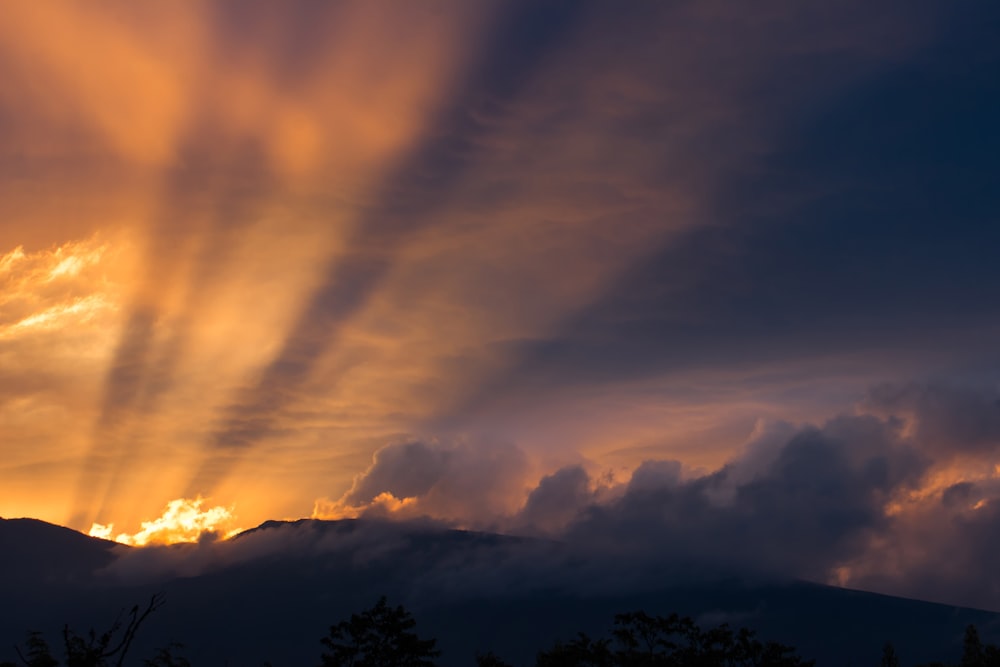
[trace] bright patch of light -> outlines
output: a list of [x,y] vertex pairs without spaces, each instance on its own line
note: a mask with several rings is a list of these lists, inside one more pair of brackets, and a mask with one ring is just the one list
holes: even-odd
[[91,527],[88,534],[92,537],[108,540],[113,539],[113,524],[108,524],[106,525],[94,522]]
[[325,499],[317,499],[314,504],[314,509],[311,517],[315,519],[331,520],[357,518],[368,511],[378,514],[396,514],[415,507],[418,501],[418,497],[407,497],[399,498],[388,492],[382,492],[367,504],[356,506],[348,504],[342,500],[332,501]]
[[70,256],[59,262],[50,272],[50,278],[53,279],[62,276],[70,276],[78,274],[85,263],[78,257]]
[[141,546],[151,544],[170,544],[188,542],[196,542],[206,534],[229,535],[237,531],[232,528],[232,523],[235,518],[230,507],[217,506],[203,509],[204,499],[200,497],[193,499],[176,499],[168,502],[162,515],[156,519],[142,522],[140,530],[134,534],[120,533],[112,538],[113,524],[104,524],[94,523],[89,532],[90,536],[105,539],[112,539],[120,543],[135,546]]
[[96,315],[115,308],[101,295],[91,295],[63,305],[54,306],[41,312],[33,314],[19,321],[10,328],[13,330],[31,328],[55,328],[73,322],[87,322]]
[[26,257],[22,246],[18,246],[12,251],[0,258],[0,273],[5,273],[10,271],[14,266],[18,262]]

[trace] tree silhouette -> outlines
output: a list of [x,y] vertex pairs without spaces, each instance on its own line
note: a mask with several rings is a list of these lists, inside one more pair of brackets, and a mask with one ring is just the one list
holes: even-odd
[[891,642],[886,642],[883,648],[882,657],[880,663],[881,667],[900,667],[900,661]]
[[[23,654],[16,646],[15,648],[21,661],[28,667],[56,667],[59,663],[51,654],[48,644],[40,632],[33,631],[29,632],[25,644],[26,651]],[[15,663],[5,663],[5,665],[12,665]]]
[[975,625],[968,625],[964,634],[962,658],[959,667],[1000,667],[1000,648],[992,644],[983,644]]
[[[127,614],[123,610],[107,632],[98,635],[92,628],[85,636],[77,635],[66,624],[62,633],[63,637],[66,667],[122,667],[124,660],[139,629],[148,616],[164,604],[163,594],[153,594],[145,609],[135,605]],[[48,644],[40,632],[29,632],[25,645],[25,652],[15,646],[15,650],[24,667],[57,667],[60,663],[52,654]],[[3,662],[0,667],[11,667],[15,663]]]
[[583,633],[568,643],[557,643],[551,650],[540,652],[536,663],[537,667],[660,667],[810,667],[813,663],[798,656],[793,648],[772,642],[763,643],[755,639],[752,631],[745,629],[734,631],[725,624],[703,632],[692,619],[674,614],[666,617],[649,615],[642,611],[616,615],[612,641],[607,639],[593,640]]
[[492,651],[489,651],[485,653],[476,653],[476,663],[477,667],[512,667],[510,664],[505,662]]
[[985,652],[976,627],[970,624],[965,631],[963,643],[963,650],[961,662],[961,667],[985,667]]
[[616,664],[615,655],[611,652],[609,639],[593,640],[583,633],[579,633],[575,639],[565,643],[558,643],[549,651],[543,651],[538,654],[536,662],[536,667],[611,667]]
[[383,595],[374,607],[359,614],[352,614],[350,619],[331,626],[329,634],[320,641],[329,651],[322,654],[321,667],[435,667],[434,659],[441,653],[435,649],[436,640],[423,640],[411,631],[415,625],[413,618],[402,606],[390,607]]
[[186,658],[175,653],[178,650],[183,649],[183,645],[177,642],[172,642],[167,646],[159,649],[154,657],[143,662],[145,667],[191,667],[191,663]]
[[[965,631],[961,659],[956,667],[1000,667],[1000,648],[992,644],[983,644],[978,631],[975,625],[968,625]],[[937,661],[919,664],[918,667],[950,667],[948,664]]]

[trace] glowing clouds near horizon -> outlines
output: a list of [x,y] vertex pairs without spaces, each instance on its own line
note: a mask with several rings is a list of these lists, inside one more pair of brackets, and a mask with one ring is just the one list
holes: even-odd
[[160,545],[194,542],[204,539],[208,536],[215,538],[226,537],[240,531],[234,525],[235,518],[232,507],[217,506],[204,508],[205,500],[200,497],[192,499],[176,499],[168,502],[161,516],[149,521],[142,521],[140,530],[133,534],[125,533],[115,534],[114,524],[103,525],[95,522],[88,532],[90,536],[114,541],[131,546]]

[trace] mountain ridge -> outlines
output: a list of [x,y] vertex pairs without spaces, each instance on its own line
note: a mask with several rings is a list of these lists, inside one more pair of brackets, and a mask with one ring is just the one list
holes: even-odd
[[[27,519],[0,521],[0,533],[7,565],[0,574],[0,587],[9,603],[0,613],[0,646],[18,643],[29,628],[52,632],[66,623],[80,631],[110,623],[118,612],[161,591],[169,604],[151,618],[136,647],[147,654],[175,639],[187,645],[192,663],[272,661],[290,664],[317,660],[319,641],[331,624],[372,605],[381,594],[413,611],[421,635],[439,638],[443,665],[472,664],[475,652],[492,650],[513,664],[526,664],[538,650],[582,631],[599,636],[609,628],[615,613],[641,609],[653,614],[682,613],[711,626],[722,622],[754,628],[761,638],[791,644],[823,665],[876,660],[884,641],[893,641],[907,661],[952,660],[966,625],[976,623],[988,639],[1000,633],[1000,614],[809,582],[724,578],[683,582],[638,577],[642,586],[616,590],[613,586],[581,587],[584,576],[613,579],[617,573],[582,569],[582,576],[566,576],[562,568],[577,566],[584,557],[552,542],[450,529],[424,521],[410,524],[368,519],[267,521],[228,540],[170,547],[125,547],[50,523]],[[93,566],[89,577],[53,577],[44,569],[74,562],[83,568]],[[29,543],[8,549],[15,534]],[[46,549],[56,549],[58,558],[38,558]],[[152,578],[124,576],[134,572],[157,572]],[[28,562],[16,563],[12,554],[20,554]]]

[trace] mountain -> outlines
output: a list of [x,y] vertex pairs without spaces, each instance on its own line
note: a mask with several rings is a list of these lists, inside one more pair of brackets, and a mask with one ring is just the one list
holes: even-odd
[[88,580],[94,571],[107,566],[115,559],[114,550],[126,548],[113,542],[92,538],[71,529],[33,519],[0,519],[0,578],[4,586],[35,585],[42,583],[53,585],[78,583]]
[[167,604],[149,618],[129,659],[134,665],[171,641],[181,641],[192,664],[316,664],[321,650],[319,640],[333,623],[372,605],[382,593],[414,614],[419,635],[438,638],[442,665],[472,665],[476,651],[492,650],[515,665],[529,664],[538,650],[582,631],[598,636],[608,631],[615,613],[639,609],[658,615],[676,611],[693,617],[705,627],[724,622],[756,629],[760,638],[791,644],[820,665],[875,664],[885,641],[893,641],[904,662],[957,659],[965,626],[975,622],[987,641],[997,641],[1000,615],[801,582],[781,582],[724,577],[677,582],[628,563],[594,563],[556,542],[448,529],[432,523],[397,523],[371,520],[268,522],[226,541],[152,548],[126,548],[36,520],[0,521],[0,593],[0,659],[31,630],[42,630],[56,646],[64,622],[78,631],[108,629],[121,609],[144,603],[155,592],[163,592]]

